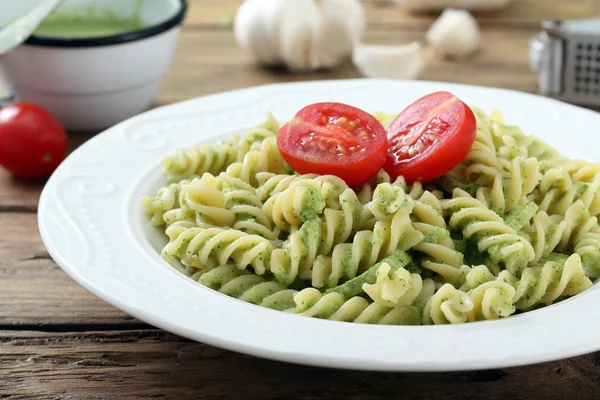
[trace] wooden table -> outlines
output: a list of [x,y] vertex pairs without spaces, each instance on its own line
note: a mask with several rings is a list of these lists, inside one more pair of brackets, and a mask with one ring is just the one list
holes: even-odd
[[[424,399],[498,399],[513,398],[550,399],[600,399],[600,355],[592,355],[526,367],[464,373],[406,374],[351,372],[290,365],[249,357],[193,342],[154,328],[129,316],[94,297],[66,276],[50,257],[41,242],[36,223],[36,209],[43,182],[19,182],[0,171],[0,398],[199,398],[314,399],[318,398],[371,399],[382,397]],[[298,75],[262,70],[235,45],[231,30],[231,19],[240,0],[192,0],[173,65],[156,100],[157,106],[216,92],[267,83],[297,80],[351,78],[359,76],[350,64],[332,71]],[[596,0],[516,0],[503,13],[478,16],[483,30],[483,50],[471,61],[453,62],[436,59],[425,69],[423,79],[469,83],[536,92],[536,76],[528,70],[528,43],[543,18],[575,18],[600,15],[600,2]],[[368,20],[367,43],[403,43],[421,38],[434,16],[412,17],[389,1],[365,1]],[[88,138],[72,138],[73,149]]]

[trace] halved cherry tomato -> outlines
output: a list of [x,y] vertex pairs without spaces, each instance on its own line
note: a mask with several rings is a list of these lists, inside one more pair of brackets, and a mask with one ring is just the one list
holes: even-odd
[[307,173],[328,174],[337,176],[344,180],[350,187],[364,183],[382,167],[386,159],[387,141],[385,129],[373,116],[357,108],[345,104],[328,102],[312,104],[300,110],[293,120],[281,127],[277,137],[278,147],[285,161],[297,172],[303,174]]
[[440,177],[458,165],[467,155],[474,141],[476,134],[476,120],[474,114],[468,106],[452,94],[448,92],[435,92],[418,100],[406,108],[388,127],[388,154],[384,168],[392,177],[403,176],[407,182],[425,182]]

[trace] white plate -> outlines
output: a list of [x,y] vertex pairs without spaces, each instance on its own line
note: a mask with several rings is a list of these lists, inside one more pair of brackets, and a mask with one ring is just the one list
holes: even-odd
[[262,86],[205,97],[153,110],[117,125],[84,144],[61,165],[44,188],[39,205],[39,224],[42,237],[52,257],[70,276],[95,295],[135,317],[168,331],[215,346],[263,357],[303,364],[354,369],[398,371],[440,371],[496,368],[548,361],[600,350],[600,286],[596,285],[584,293],[550,307],[501,320],[450,326],[376,326],[328,321],[287,314],[244,303],[205,288],[176,271],[160,258],[157,249],[165,242],[160,232],[151,228],[140,209],[139,200],[142,195],[151,194],[164,183],[160,165],[162,157],[181,147],[219,138],[262,122],[268,110],[281,120],[289,119],[301,106],[320,101],[340,101],[371,111],[399,111],[422,95],[439,90],[450,90],[469,104],[479,106],[489,113],[497,107],[504,113],[506,121],[548,141],[567,154],[596,159],[600,114],[537,96],[505,90],[441,83],[377,80],[351,80]]

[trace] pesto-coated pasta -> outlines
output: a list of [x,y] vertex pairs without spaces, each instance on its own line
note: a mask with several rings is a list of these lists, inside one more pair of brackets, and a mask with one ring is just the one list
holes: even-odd
[[[357,323],[406,325],[425,324],[451,324],[499,319],[554,303],[587,290],[600,275],[600,163],[566,159],[546,143],[522,132],[518,127],[506,125],[499,111],[488,114],[474,108],[478,130],[470,152],[456,168],[432,182],[407,184],[403,177],[393,178],[382,169],[360,187],[350,187],[335,175],[295,174],[284,161],[277,146],[278,123],[269,113],[266,122],[250,130],[245,136],[179,151],[162,160],[168,184],[140,202],[152,226],[163,228],[168,240],[161,253],[164,259],[199,284],[242,301],[301,316]],[[383,112],[375,115],[385,126],[394,119]]]

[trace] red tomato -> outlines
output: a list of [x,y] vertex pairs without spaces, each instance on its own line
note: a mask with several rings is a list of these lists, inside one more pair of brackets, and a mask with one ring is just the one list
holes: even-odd
[[421,98],[406,108],[388,127],[388,140],[389,144],[387,159],[384,167],[387,172],[394,177],[402,175],[408,183],[416,181],[425,182],[440,177],[458,165],[467,155],[474,141],[476,134],[476,120],[474,114],[467,105],[450,93],[446,92],[436,92]]
[[28,103],[15,103],[0,109],[0,164],[15,176],[22,178],[37,178],[49,176],[63,160],[67,151],[67,137],[60,123],[46,110],[34,104]]
[[303,174],[307,173],[328,174],[337,176],[344,180],[350,187],[364,183],[382,167],[385,161],[387,149],[387,141],[385,129],[373,116],[357,108],[345,104],[328,102],[312,104],[300,110],[293,120],[281,127],[277,137],[278,147],[285,161],[297,172]]

